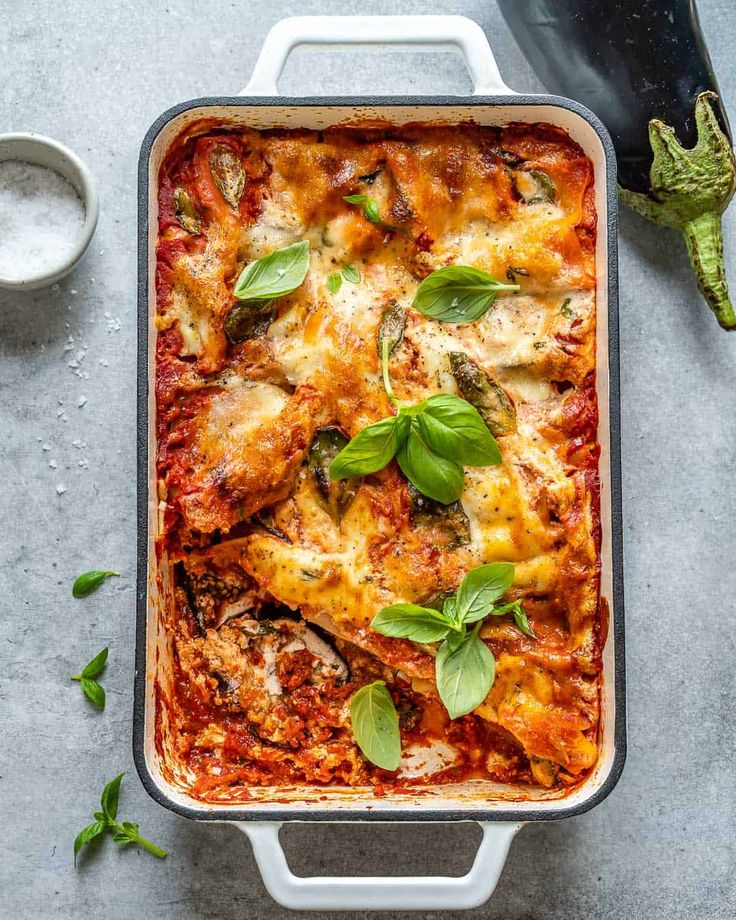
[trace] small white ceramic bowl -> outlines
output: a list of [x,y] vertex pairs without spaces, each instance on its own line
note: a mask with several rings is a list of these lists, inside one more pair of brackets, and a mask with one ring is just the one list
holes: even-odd
[[99,200],[95,180],[86,165],[72,150],[52,139],[35,133],[0,133],[0,161],[19,160],[53,169],[68,181],[78,193],[85,209],[85,220],[75,247],[63,261],[51,266],[47,270],[22,278],[4,279],[0,274],[0,288],[12,290],[40,288],[55,282],[67,275],[75,266],[86,250],[95,231],[99,212]]

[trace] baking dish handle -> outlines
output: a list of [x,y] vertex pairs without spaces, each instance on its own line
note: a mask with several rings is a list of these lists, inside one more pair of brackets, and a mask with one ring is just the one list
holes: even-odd
[[475,908],[486,902],[495,888],[503,868],[511,841],[520,827],[520,823],[482,823],[483,836],[470,871],[462,877],[421,876],[409,877],[298,877],[291,872],[279,839],[280,822],[244,822],[236,824],[250,839],[262,878],[271,897],[282,906],[297,910],[420,910],[431,911]]
[[278,81],[290,52],[300,46],[359,49],[366,46],[383,51],[455,51],[463,54],[474,88],[474,95],[505,95],[513,93],[503,82],[485,34],[476,22],[464,16],[419,15],[415,16],[310,16],[286,18],[276,23],[267,34],[250,81],[240,95],[278,96]]

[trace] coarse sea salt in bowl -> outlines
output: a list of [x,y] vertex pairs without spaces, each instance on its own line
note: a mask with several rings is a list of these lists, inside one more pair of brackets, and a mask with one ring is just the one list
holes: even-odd
[[0,133],[0,288],[15,290],[40,288],[59,280],[71,271],[85,252],[95,231],[99,210],[99,202],[95,180],[86,166],[76,154],[55,140],[33,133]]

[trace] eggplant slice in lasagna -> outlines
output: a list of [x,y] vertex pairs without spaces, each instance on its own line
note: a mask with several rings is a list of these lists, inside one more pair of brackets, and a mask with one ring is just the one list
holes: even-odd
[[[169,570],[174,602],[165,616],[173,651],[173,687],[157,703],[175,740],[176,755],[196,779],[192,791],[200,799],[235,800],[247,787],[291,784],[373,786],[378,791],[475,779],[563,788],[581,781],[595,765],[598,748],[601,660],[606,621],[599,595],[600,546],[595,341],[595,215],[592,164],[563,131],[540,125],[468,126],[344,127],[321,132],[191,128],[173,144],[160,170],[157,256],[157,471],[162,524],[158,553]],[[496,466],[468,468],[460,501],[444,506],[420,494],[393,462],[372,475],[332,482],[328,466],[341,447],[368,425],[393,414],[382,381],[375,337],[388,311],[401,309],[404,331],[390,361],[396,397],[405,404],[489,386],[487,409],[503,460]],[[475,567],[500,560],[515,564],[510,600],[521,599],[536,639],[523,633],[506,618],[490,617],[479,632],[497,661],[492,689],[475,712],[450,720],[433,681],[435,648],[380,635],[369,627],[378,610],[399,602],[431,606]],[[472,323],[440,323],[411,307],[418,287],[429,274],[447,265],[468,265],[519,285]],[[356,690],[375,679],[385,681],[397,711],[404,755],[398,771],[385,771],[364,758],[351,733],[349,703]],[[258,303],[242,303],[232,293],[244,266],[301,240],[309,243],[309,272],[292,294]],[[344,199],[356,195],[375,203],[377,214]]]

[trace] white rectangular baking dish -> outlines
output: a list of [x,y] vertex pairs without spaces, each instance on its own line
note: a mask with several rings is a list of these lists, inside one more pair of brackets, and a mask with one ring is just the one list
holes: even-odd
[[[622,548],[619,443],[618,338],[615,154],[607,132],[594,115],[578,104],[560,97],[516,95],[503,83],[482,29],[468,18],[451,16],[301,17],[280,21],[268,34],[250,83],[240,96],[203,98],[174,107],[155,121],[142,144],[139,168],[139,322],[138,511],[139,547],[137,647],[134,724],[134,756],[143,784],[155,800],[186,818],[236,823],[250,837],[266,887],[277,902],[296,909],[458,909],[481,905],[493,892],[514,834],[525,822],[571,816],[589,810],[610,792],[622,771],[625,754],[625,719]],[[262,129],[277,127],[322,129],[340,123],[378,118],[396,124],[415,122],[450,124],[471,120],[483,125],[542,122],[561,127],[581,146],[594,165],[598,225],[597,250],[597,384],[601,454],[602,595],[612,616],[604,657],[600,762],[590,777],[567,796],[540,789],[510,789],[484,780],[429,789],[425,795],[376,798],[371,791],[321,788],[255,789],[251,801],[234,805],[206,805],[191,798],[163,768],[154,740],[155,682],[167,682],[168,649],[158,614],[167,598],[157,591],[157,560],[153,544],[159,525],[155,464],[155,248],[157,228],[157,184],[160,164],[171,142],[184,128],[202,119]],[[477,821],[483,825],[483,838],[471,871],[461,878],[298,878],[290,872],[277,835],[283,821]],[[276,84],[290,51],[299,45],[344,47],[369,46],[382,50],[454,50],[463,54],[474,85],[471,97],[279,98]]]

